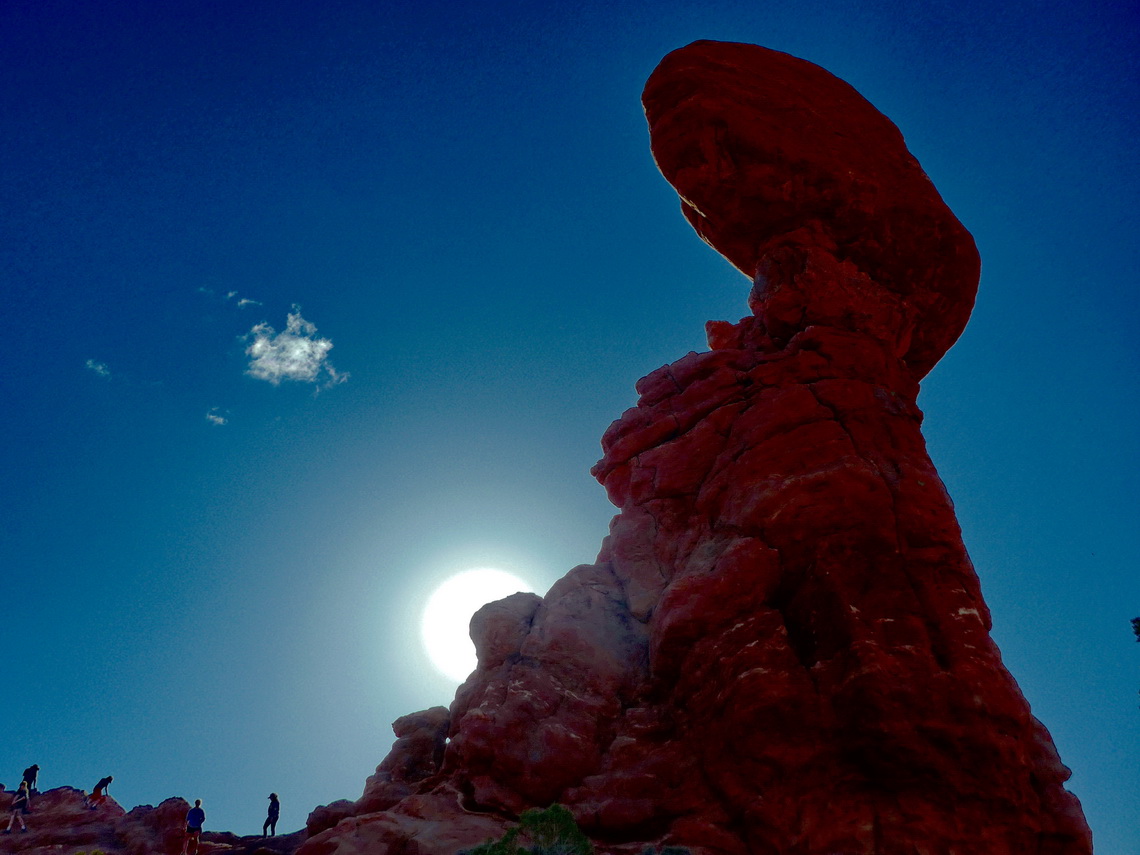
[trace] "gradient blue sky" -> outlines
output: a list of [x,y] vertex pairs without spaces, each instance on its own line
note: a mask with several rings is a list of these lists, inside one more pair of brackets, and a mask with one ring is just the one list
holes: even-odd
[[[210,829],[259,832],[269,790],[282,794],[282,830],[298,829],[312,806],[357,795],[393,740],[388,723],[403,713],[450,701],[454,686],[431,670],[418,641],[419,610],[436,583],[467,566],[497,565],[545,589],[573,565],[593,560],[613,509],[589,474],[605,427],[634,401],[637,378],[704,345],[703,322],[743,316],[748,282],[691,233],[651,158],[638,95],[662,55],[699,37],[754,42],[811,59],[850,82],[900,126],[910,147],[980,246],[985,270],[975,316],[960,342],[926,380],[921,398],[931,452],[954,499],[1007,663],[1068,764],[1102,855],[1140,853],[1140,651],[1127,622],[1140,612],[1137,480],[1137,9],[1135,3],[592,0],[570,3],[165,2],[152,0],[5,0],[0,5],[0,277],[6,321],[0,343],[0,570],[6,583],[0,780],[11,786],[28,763],[41,764],[41,786],[84,786],[113,773],[112,795],[128,806],[176,795],[204,799]],[[271,382],[248,374],[255,325],[273,355],[295,304],[306,322],[294,344],[332,342],[314,378]]]

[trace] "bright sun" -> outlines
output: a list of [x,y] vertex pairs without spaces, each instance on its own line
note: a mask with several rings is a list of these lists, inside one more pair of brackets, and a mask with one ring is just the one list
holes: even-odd
[[477,663],[474,646],[469,637],[469,624],[471,616],[483,605],[521,591],[533,593],[533,587],[521,579],[507,572],[492,568],[476,568],[457,573],[446,580],[432,593],[424,609],[421,622],[421,635],[425,649],[434,666],[446,677],[462,683],[473,670]]

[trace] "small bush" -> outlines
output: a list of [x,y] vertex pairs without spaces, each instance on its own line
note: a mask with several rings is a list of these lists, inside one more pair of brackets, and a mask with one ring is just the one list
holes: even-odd
[[458,855],[593,855],[593,846],[590,840],[578,827],[570,811],[564,806],[555,804],[545,809],[531,809],[521,814],[519,825],[509,829],[498,841],[488,841],[473,849],[461,851]]

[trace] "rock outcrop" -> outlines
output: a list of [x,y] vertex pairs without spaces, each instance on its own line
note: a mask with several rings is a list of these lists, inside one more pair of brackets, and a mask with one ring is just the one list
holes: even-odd
[[450,705],[397,721],[398,742],[359,800],[313,816],[302,855],[389,853],[443,855],[500,834],[524,808],[563,802],[603,852],[637,852],[648,842],[728,855],[1022,855],[1088,855],[1090,834],[1049,735],[1030,710],[989,636],[989,617],[948,496],[924,448],[917,383],[960,334],[973,303],[979,270],[975,246],[906,149],[897,129],[846,84],[810,63],[755,46],[699,42],[669,55],[651,76],[644,97],[655,157],[696,231],[752,279],[749,318],[708,324],[710,352],[692,353],[638,382],[639,402],[608,429],[595,473],[619,509],[595,563],[572,569],[543,599],[524,594],[484,607],[471,623],[480,663]]
[[[99,852],[109,855],[180,855],[183,846],[185,823],[189,803],[183,798],[169,798],[157,806],[143,805],[127,811],[111,797],[100,807],[92,811],[84,805],[85,792],[71,787],[61,787],[32,795],[31,811],[25,818],[28,830],[22,833],[18,828],[10,834],[0,834],[0,855],[19,852],[25,855],[89,855]],[[307,836],[304,832],[270,838],[242,837],[228,833],[204,832],[199,847],[199,855],[292,855]],[[3,819],[2,828],[7,828],[12,792],[0,793],[0,815]]]

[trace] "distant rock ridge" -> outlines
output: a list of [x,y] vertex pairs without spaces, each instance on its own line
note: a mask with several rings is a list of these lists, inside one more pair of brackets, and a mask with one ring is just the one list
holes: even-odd
[[[179,855],[182,850],[186,814],[191,805],[183,798],[169,798],[157,806],[143,805],[127,811],[110,796],[104,804],[95,810],[86,808],[84,791],[69,786],[33,793],[30,812],[25,818],[29,830],[25,833],[16,830],[9,834],[0,834],[0,854],[17,852],[30,855],[75,855],[102,852],[106,855]],[[226,832],[203,832],[199,848],[200,855],[292,855],[307,836],[304,831],[268,838],[242,837]],[[0,792],[0,830],[7,828],[13,792]]]
[[643,95],[656,162],[682,198],[682,211],[698,233],[752,279],[749,318],[708,324],[709,352],[692,353],[640,380],[638,402],[607,430],[595,474],[619,509],[595,563],[575,567],[543,597],[522,593],[483,608],[471,622],[480,663],[450,705],[403,717],[396,724],[397,742],[358,799],[314,811],[302,855],[446,855],[499,834],[527,807],[563,802],[604,853],[638,852],[649,843],[731,855],[1089,855],[1091,836],[1050,736],[1032,713],[989,636],[990,620],[950,502],[924,446],[917,384],[961,333],[973,305],[980,263],[973,243],[910,154],[896,128],[848,85],[811,63],[751,45],[699,41],[664,58]]

